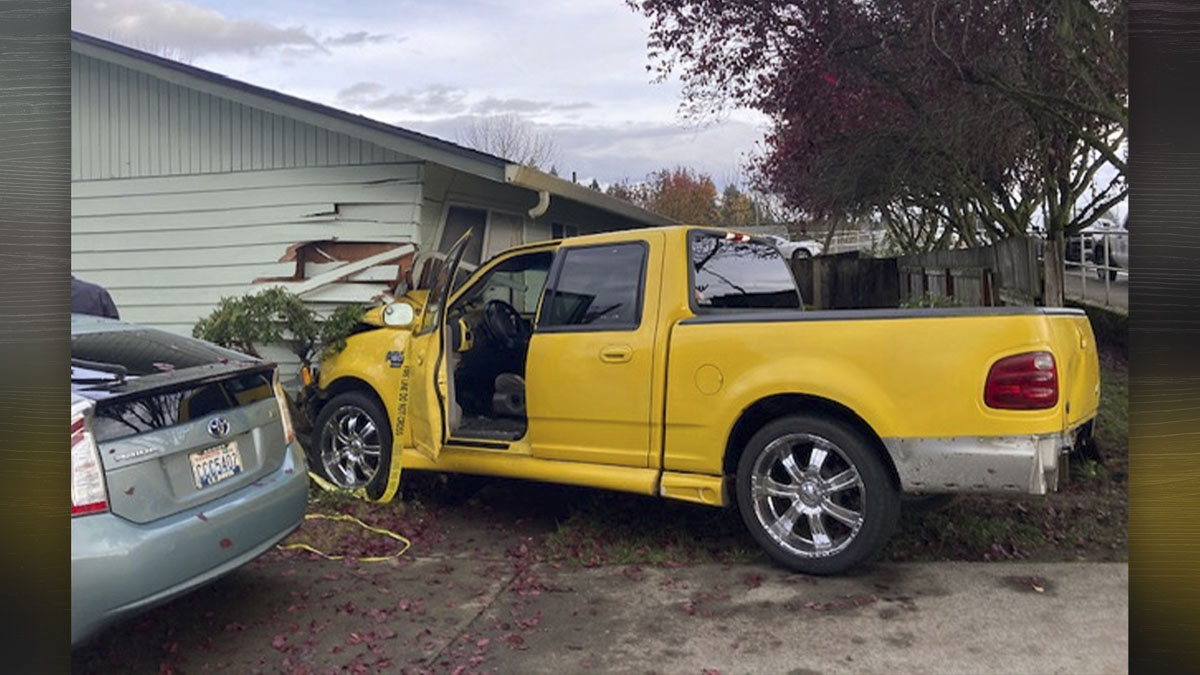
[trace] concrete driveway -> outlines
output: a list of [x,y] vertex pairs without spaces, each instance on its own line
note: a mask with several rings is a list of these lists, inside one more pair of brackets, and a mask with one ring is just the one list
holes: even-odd
[[536,561],[523,542],[540,526],[534,518],[506,528],[466,513],[440,545],[417,545],[399,561],[371,564],[329,562],[299,554],[272,553],[211,586],[108,631],[97,642],[74,653],[74,673],[395,673],[556,673],[579,672],[700,673],[1127,673],[1127,565],[1115,563],[943,563],[882,565],[848,577],[820,578],[794,575],[765,563],[668,567],[610,566],[583,568]]

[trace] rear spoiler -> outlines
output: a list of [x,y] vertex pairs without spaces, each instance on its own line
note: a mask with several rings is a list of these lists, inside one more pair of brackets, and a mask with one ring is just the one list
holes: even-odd
[[271,373],[276,369],[276,363],[254,360],[222,362],[164,372],[128,379],[116,386],[110,383],[92,389],[86,388],[77,389],[76,393],[93,398],[89,394],[94,392],[96,400],[106,403],[118,401],[125,398],[143,395],[150,392],[167,391],[179,388],[199,386],[226,379],[234,374],[248,374],[258,372]]

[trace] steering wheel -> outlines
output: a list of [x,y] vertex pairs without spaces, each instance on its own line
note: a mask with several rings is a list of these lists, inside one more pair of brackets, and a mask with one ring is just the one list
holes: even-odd
[[527,325],[515,308],[508,303],[501,300],[494,299],[486,302],[483,307],[483,315],[484,323],[490,334],[506,349],[515,349],[528,338],[528,330]]

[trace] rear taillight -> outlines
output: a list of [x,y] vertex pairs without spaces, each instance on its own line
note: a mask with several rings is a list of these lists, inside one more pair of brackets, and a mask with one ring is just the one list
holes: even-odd
[[80,404],[73,407],[71,413],[71,516],[77,516],[107,511],[108,507],[103,471],[97,445],[89,424],[90,404]]
[[1039,351],[1010,356],[997,361],[991,368],[986,381],[984,397],[986,405],[993,408],[1026,410],[1052,408],[1058,403],[1058,381],[1055,359],[1049,352]]
[[288,408],[287,398],[279,380],[278,370],[276,370],[273,379],[273,387],[276,399],[280,409],[282,423],[286,438],[286,442],[290,444],[294,441],[296,436]]

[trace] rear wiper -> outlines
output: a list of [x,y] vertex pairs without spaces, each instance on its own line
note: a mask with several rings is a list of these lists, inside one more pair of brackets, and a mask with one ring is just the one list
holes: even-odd
[[[89,384],[103,384],[113,386],[124,384],[128,371],[124,366],[117,364],[72,358],[71,365],[73,370],[71,379],[72,383]],[[74,372],[75,367],[93,372],[106,373],[113,376],[109,378],[100,378],[92,376],[77,377]]]

